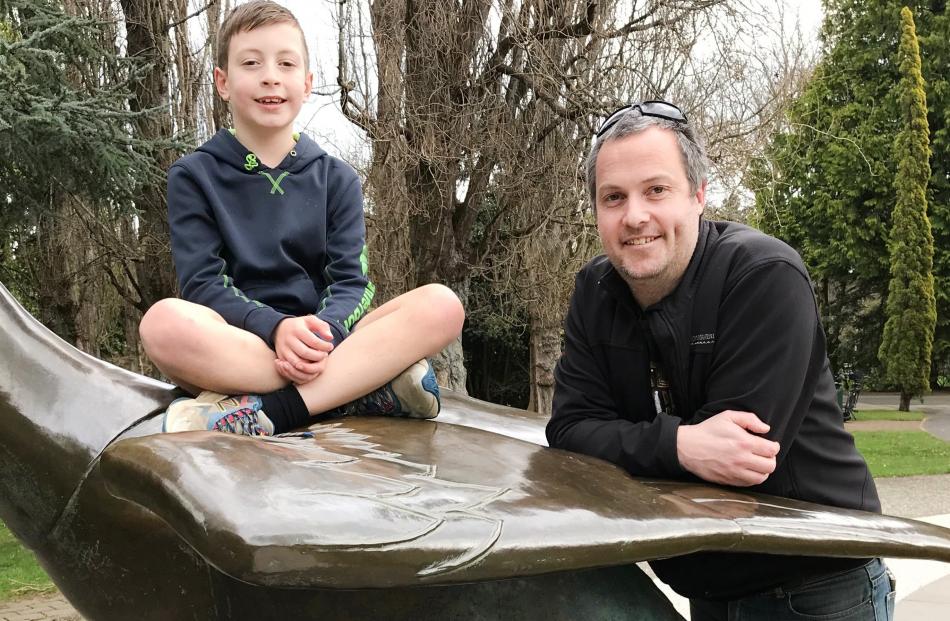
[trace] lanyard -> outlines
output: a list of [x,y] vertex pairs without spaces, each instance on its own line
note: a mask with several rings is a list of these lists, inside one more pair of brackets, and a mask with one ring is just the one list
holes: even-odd
[[656,414],[663,414],[672,415],[674,411],[674,404],[672,396],[672,387],[662,367],[655,343],[646,320],[640,320],[640,324],[644,332],[644,336],[648,347],[650,362],[649,374],[651,394]]

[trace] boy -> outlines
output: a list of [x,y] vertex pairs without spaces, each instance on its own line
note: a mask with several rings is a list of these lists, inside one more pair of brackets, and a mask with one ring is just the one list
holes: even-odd
[[219,95],[229,103],[234,124],[173,165],[168,176],[168,203],[173,257],[183,299],[162,299],[145,314],[139,328],[146,354],[168,378],[199,397],[175,401],[166,412],[164,431],[217,430],[252,435],[274,435],[306,424],[310,416],[349,404],[345,411],[431,418],[439,412],[439,390],[426,358],[436,353],[459,335],[465,314],[454,292],[440,285],[428,285],[402,295],[366,314],[375,289],[368,279],[361,188],[355,172],[304,135],[296,135],[291,127],[312,86],[307,47],[300,25],[288,10],[271,1],[255,1],[235,7],[220,28],[214,80]]

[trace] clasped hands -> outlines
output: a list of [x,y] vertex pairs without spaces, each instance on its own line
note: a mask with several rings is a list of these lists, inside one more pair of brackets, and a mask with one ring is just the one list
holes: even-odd
[[677,435],[677,455],[681,464],[685,469],[706,481],[733,486],[750,486],[763,483],[776,468],[776,459],[781,445],[758,435],[769,432],[770,426],[750,412],[726,410],[698,424],[692,425],[680,425]]
[[274,340],[276,355],[275,364],[278,374],[296,385],[310,382],[325,370],[328,355],[333,348],[333,336],[329,324],[313,315],[306,315],[283,319],[278,325],[275,331]]

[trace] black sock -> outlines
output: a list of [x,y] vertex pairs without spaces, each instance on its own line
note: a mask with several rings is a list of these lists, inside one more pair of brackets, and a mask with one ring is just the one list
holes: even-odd
[[261,396],[262,400],[262,410],[274,425],[274,434],[285,433],[308,423],[310,414],[300,394],[294,384],[287,387]]

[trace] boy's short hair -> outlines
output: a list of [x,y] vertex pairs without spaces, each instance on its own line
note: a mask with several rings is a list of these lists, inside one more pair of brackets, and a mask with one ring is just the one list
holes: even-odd
[[222,69],[227,70],[230,41],[234,35],[241,32],[250,31],[263,26],[284,23],[289,23],[294,25],[300,33],[304,54],[305,70],[309,71],[309,51],[303,31],[298,21],[291,11],[271,0],[253,0],[233,8],[220,26],[217,37],[216,66]]

